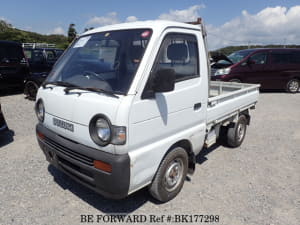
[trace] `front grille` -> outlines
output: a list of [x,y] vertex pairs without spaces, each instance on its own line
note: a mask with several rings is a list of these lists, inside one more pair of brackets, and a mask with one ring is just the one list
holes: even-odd
[[[59,162],[62,167],[74,176],[78,178],[86,183],[88,183],[93,186],[95,186],[94,183],[94,179],[92,173],[66,160],[59,156],[57,156]],[[77,175],[80,174],[79,176]],[[74,172],[75,171],[77,172]]]
[[218,70],[215,68],[211,68],[211,76],[215,76],[215,72]]
[[58,152],[61,153],[61,154],[73,159],[82,163],[89,166],[93,166],[93,159],[89,157],[82,154],[76,152],[46,137],[44,140],[46,144],[53,148]]

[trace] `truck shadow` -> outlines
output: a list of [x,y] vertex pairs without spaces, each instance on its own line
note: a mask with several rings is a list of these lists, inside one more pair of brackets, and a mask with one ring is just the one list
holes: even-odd
[[62,172],[51,165],[49,165],[48,168],[49,173],[54,177],[54,181],[59,185],[65,190],[68,190],[81,199],[90,205],[104,213],[110,214],[111,213],[117,213],[128,214],[133,212],[139,208],[147,202],[150,201],[155,204],[160,204],[151,197],[146,188],[140,190],[132,194],[126,198],[121,200],[117,200],[107,199],[95,192],[80,184],[73,180]]
[[13,130],[8,130],[6,131],[0,135],[0,148],[4,146],[9,144],[14,141],[14,134],[15,134]]
[[196,157],[196,163],[201,164],[205,162],[207,160],[208,160],[206,156],[210,153],[215,150],[219,147],[223,145],[224,147],[224,144],[222,143],[217,143],[208,148],[203,148],[200,152]]

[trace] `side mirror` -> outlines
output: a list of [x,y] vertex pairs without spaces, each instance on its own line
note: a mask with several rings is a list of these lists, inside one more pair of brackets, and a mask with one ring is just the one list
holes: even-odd
[[255,61],[249,58],[247,61],[247,63],[248,65],[252,65],[256,63]]
[[253,60],[250,59],[252,58],[249,58],[240,65],[244,66],[248,65],[249,66],[255,64],[255,61]]
[[152,87],[154,92],[169,92],[174,90],[175,84],[175,71],[172,69],[159,69],[155,74],[153,80],[153,85]]

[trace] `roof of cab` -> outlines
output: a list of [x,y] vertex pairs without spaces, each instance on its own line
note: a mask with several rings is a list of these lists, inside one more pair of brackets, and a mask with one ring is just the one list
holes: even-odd
[[84,36],[84,35],[96,33],[101,32],[117,30],[136,29],[151,28],[149,29],[156,30],[162,30],[168,27],[176,27],[190,29],[196,30],[200,30],[201,29],[199,25],[195,25],[179,22],[160,20],[151,20],[147,21],[141,21],[125,23],[110,25],[96,28],[88,31],[80,35],[80,36]]

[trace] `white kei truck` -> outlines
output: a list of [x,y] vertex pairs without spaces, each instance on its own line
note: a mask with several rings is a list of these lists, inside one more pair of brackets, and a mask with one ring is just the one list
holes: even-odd
[[156,199],[162,202],[169,201],[179,193],[188,173],[194,173],[197,155],[203,147],[210,147],[220,138],[226,140],[228,146],[237,147],[242,143],[250,120],[249,109],[254,109],[259,97],[259,85],[239,83],[211,82],[208,54],[204,26],[168,21],[143,21],[106,26],[87,31],[78,37],[58,61],[44,83],[38,91],[35,109],[39,121],[36,128],[38,142],[48,161],[53,165],[80,183],[108,198],[121,199],[144,187],[148,187],[150,194]]

